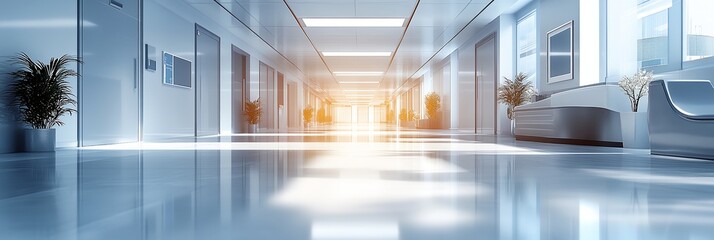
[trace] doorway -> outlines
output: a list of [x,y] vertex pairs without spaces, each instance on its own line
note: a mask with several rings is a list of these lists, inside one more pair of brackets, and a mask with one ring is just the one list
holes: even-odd
[[220,73],[220,38],[203,27],[196,25],[195,47],[196,65],[196,128],[196,136],[200,136],[215,135],[219,134],[220,118],[220,105],[219,107],[220,91],[219,79]]
[[288,98],[287,102],[288,122],[288,127],[291,128],[296,128],[300,127],[299,124],[299,116],[297,113],[297,87],[295,83],[288,82],[290,83],[287,84],[288,88]]
[[275,69],[266,64],[261,62],[260,64],[259,83],[259,97],[263,110],[263,114],[260,120],[260,129],[274,129],[275,121],[275,103],[276,101],[274,93],[275,93]]
[[245,99],[249,99],[246,89],[247,90],[249,62],[249,55],[243,51],[234,46],[232,48],[232,79],[231,83],[232,93],[232,125],[233,133],[242,133],[246,132],[247,126],[243,112],[244,108]]
[[276,129],[283,129],[287,125],[284,99],[285,97],[285,87],[284,74],[277,72],[277,103],[276,103],[278,111],[277,118],[277,125]]
[[497,103],[496,96],[498,83],[497,72],[497,63],[496,38],[495,34],[492,34],[476,44],[475,62],[476,66],[476,102],[475,106],[476,120],[476,133],[480,134],[497,135]]
[[140,49],[140,0],[125,1],[123,5],[113,5],[106,1],[81,1],[80,12],[81,22],[91,22],[92,26],[80,25],[80,45],[79,54],[83,61],[79,69],[80,74],[79,83],[79,146],[87,146],[133,142],[139,141],[140,131],[140,80],[141,76]]

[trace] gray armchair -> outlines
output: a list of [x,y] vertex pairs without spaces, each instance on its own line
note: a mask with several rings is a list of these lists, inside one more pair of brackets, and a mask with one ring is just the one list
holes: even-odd
[[714,87],[709,80],[674,80],[668,81],[658,80],[650,83],[649,104],[649,125],[651,150],[652,154],[710,159],[714,159]]

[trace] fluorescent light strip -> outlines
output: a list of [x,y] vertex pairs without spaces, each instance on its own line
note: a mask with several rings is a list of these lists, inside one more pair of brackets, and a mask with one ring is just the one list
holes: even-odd
[[382,76],[383,74],[383,72],[346,72],[337,71],[332,73],[336,76]]
[[302,18],[303,22],[306,27],[401,27],[404,25],[405,19],[403,18]]
[[354,89],[350,89],[348,90],[344,90],[342,91],[349,92],[373,92],[388,91],[386,90],[370,90]]
[[387,57],[391,56],[391,52],[322,52],[323,56],[328,57]]
[[341,81],[338,83],[343,84],[378,84],[381,82],[377,81]]

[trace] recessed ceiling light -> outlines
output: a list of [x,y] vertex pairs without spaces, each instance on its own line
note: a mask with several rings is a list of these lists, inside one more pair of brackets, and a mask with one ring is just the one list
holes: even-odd
[[334,76],[382,76],[383,74],[383,72],[343,72],[337,71],[339,72],[332,72],[336,75]]
[[378,84],[381,82],[377,81],[341,81],[338,83],[343,84]]
[[405,19],[403,18],[302,18],[303,21],[306,27],[402,27],[404,23]]
[[349,90],[344,90],[342,91],[349,92],[371,92],[386,91],[384,90],[372,90],[356,89],[347,89]]
[[391,52],[322,52],[323,56],[328,57],[387,57],[391,56]]

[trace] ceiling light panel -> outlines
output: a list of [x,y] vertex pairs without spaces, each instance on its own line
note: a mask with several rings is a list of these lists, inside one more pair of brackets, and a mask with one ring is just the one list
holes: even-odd
[[338,83],[343,84],[378,84],[381,82],[377,81],[341,81]]
[[381,76],[385,73],[381,72],[373,72],[367,71],[363,72],[349,71],[335,71],[337,72],[333,72],[335,76],[341,77],[356,76]]
[[391,56],[391,52],[322,52],[323,56],[328,57],[387,57]]
[[405,19],[403,18],[302,18],[303,22],[306,27],[401,27],[404,25]]

